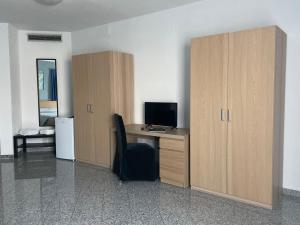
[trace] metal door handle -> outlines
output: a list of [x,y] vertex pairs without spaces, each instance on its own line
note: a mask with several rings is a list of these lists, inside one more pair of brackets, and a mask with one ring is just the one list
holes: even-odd
[[87,112],[91,113],[91,104],[87,104]]
[[221,109],[221,121],[225,121],[226,115],[225,114],[225,110],[223,109]]
[[93,106],[94,105],[90,104],[90,113],[94,113]]
[[230,110],[228,108],[227,114],[227,118],[228,122],[231,122],[232,120],[232,115]]

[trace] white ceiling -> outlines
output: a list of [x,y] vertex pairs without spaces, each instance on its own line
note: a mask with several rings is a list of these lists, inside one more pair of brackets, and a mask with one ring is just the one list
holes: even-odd
[[104,24],[158,11],[176,7],[182,5],[198,1],[200,0],[64,0],[61,4],[54,6],[44,6],[37,3],[33,0],[0,0],[0,22],[7,22],[13,24],[17,27],[22,29],[43,30],[70,31]]

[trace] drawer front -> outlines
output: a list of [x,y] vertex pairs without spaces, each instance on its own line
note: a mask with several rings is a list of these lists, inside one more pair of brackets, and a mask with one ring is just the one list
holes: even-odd
[[163,178],[174,181],[178,183],[184,183],[184,157],[184,153],[182,152],[174,151],[166,149],[160,149],[160,177]]
[[180,140],[165,138],[160,138],[160,148],[165,149],[181,151],[184,151],[184,140]]
[[[170,184],[182,187],[184,187],[184,177],[183,175],[179,173],[175,173],[172,171],[166,169],[162,169],[161,168],[160,173],[161,182]],[[172,182],[167,182],[170,181]]]

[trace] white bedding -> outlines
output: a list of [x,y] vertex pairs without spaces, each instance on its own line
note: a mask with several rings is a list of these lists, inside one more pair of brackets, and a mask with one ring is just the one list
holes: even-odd
[[56,117],[57,115],[57,108],[40,108],[40,114],[44,116],[52,117]]
[[39,134],[39,130],[37,129],[21,129],[19,132],[19,134],[26,136],[31,135],[35,135]]

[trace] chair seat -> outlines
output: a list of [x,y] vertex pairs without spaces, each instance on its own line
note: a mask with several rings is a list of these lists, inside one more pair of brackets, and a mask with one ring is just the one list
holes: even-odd
[[127,151],[132,152],[134,152],[138,154],[140,152],[153,151],[153,149],[150,145],[143,143],[128,143],[127,146]]
[[157,171],[155,163],[155,149],[148,145],[149,144],[139,143],[135,143],[133,144],[128,144],[127,146],[126,159],[128,163],[128,178],[134,180],[154,180],[157,178],[156,173],[157,175]]
[[143,143],[135,143],[131,144],[128,144],[127,147],[127,151],[126,155],[128,160],[136,161],[144,162],[151,161],[154,159],[155,155],[155,150],[150,145]]

